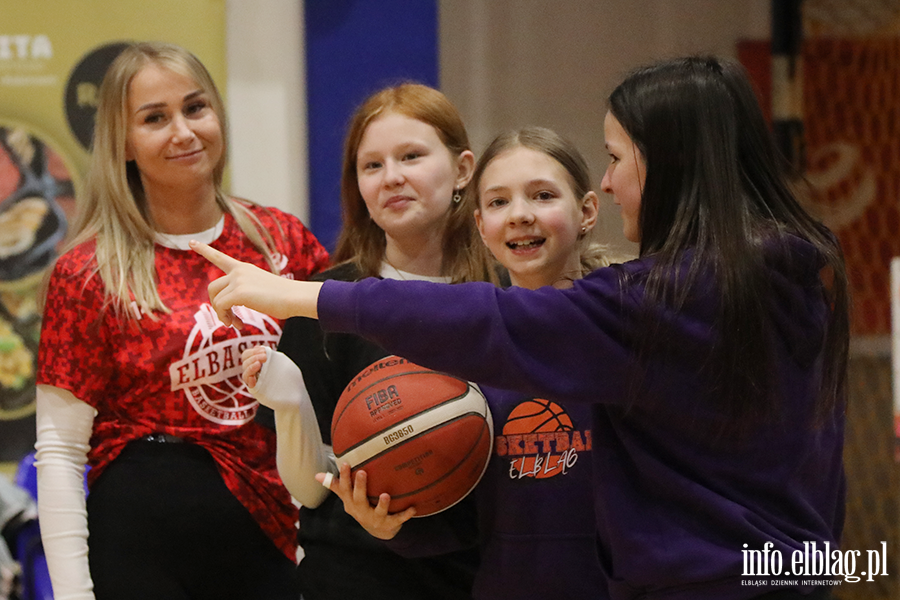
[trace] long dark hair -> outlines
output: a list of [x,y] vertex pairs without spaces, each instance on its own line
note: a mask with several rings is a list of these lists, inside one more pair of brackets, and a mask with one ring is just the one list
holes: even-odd
[[[821,422],[844,399],[849,337],[847,282],[842,253],[834,236],[801,207],[790,188],[786,162],[777,151],[746,72],[737,62],[709,57],[689,57],[665,61],[633,72],[610,94],[609,109],[634,142],[644,159],[646,174],[639,217],[640,255],[655,257],[646,284],[646,308],[663,305],[679,311],[703,276],[710,274],[718,291],[717,318],[718,343],[710,365],[718,399],[739,424],[749,418],[768,418],[778,413],[779,401],[771,381],[774,364],[769,317],[771,291],[765,262],[772,254],[790,259],[787,233],[808,241],[820,253],[831,312],[824,342],[823,378],[815,413]],[[644,360],[663,344],[658,317],[654,326],[647,329],[641,345]]]

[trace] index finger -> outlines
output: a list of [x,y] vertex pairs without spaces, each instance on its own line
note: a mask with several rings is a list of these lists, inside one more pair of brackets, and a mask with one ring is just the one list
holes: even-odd
[[237,260],[213,248],[207,244],[192,240],[188,243],[191,249],[208,260],[227,274],[236,266],[242,263]]

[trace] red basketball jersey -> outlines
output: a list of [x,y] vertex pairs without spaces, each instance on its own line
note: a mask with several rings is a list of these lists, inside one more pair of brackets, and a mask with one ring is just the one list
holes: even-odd
[[[245,348],[263,343],[275,347],[282,332],[282,322],[244,308],[241,316],[246,326],[240,331],[222,325],[209,304],[207,285],[223,273],[195,252],[156,245],[156,266],[159,293],[171,314],[141,315],[134,304],[129,308],[139,319],[117,318],[107,301],[100,276],[89,276],[95,262],[93,241],[77,246],[58,260],[50,281],[41,335],[37,382],[66,389],[97,410],[91,442],[89,483],[93,482],[130,441],[157,431],[188,439],[210,451],[228,488],[245,506],[282,551],[294,560],[296,510],[275,469],[275,433],[252,422],[258,406],[241,381],[241,354]],[[325,267],[328,258],[325,250],[299,220],[278,210],[253,207],[256,215],[275,239],[282,276],[302,280]],[[239,229],[231,216],[226,214],[223,232],[211,245],[223,253],[268,269],[264,258]]]

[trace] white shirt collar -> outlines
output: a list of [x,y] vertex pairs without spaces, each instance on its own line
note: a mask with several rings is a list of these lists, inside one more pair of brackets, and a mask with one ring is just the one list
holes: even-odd
[[178,250],[190,250],[189,241],[194,240],[208,244],[217,239],[221,234],[224,228],[225,217],[223,215],[214,227],[200,232],[187,234],[169,234],[156,232],[156,242],[165,247]]

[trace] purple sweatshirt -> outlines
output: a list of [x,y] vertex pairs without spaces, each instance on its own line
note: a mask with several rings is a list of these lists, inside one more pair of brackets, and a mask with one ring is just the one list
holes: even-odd
[[[492,457],[482,478],[473,493],[477,505],[479,546],[481,557],[473,588],[474,600],[519,600],[531,598],[546,600],[605,600],[609,598],[604,573],[599,561],[592,503],[592,438],[590,405],[576,403],[568,405],[509,391],[482,386],[493,420],[494,441]],[[429,556],[463,548],[471,544],[467,529],[454,521],[452,510],[426,518],[408,520],[397,536],[388,542],[389,547],[407,557]]]
[[[323,329],[355,333],[419,364],[483,384],[565,403],[585,403],[593,406],[593,491],[600,554],[613,600],[638,598],[676,600],[736,600],[754,597],[773,588],[746,585],[747,580],[765,583],[765,578],[747,577],[745,552],[772,544],[790,568],[793,550],[803,550],[805,542],[837,546],[844,514],[843,413],[840,409],[818,429],[810,421],[821,375],[822,349],[828,310],[819,277],[820,259],[811,245],[792,237],[789,255],[769,259],[774,362],[773,385],[782,405],[778,421],[755,427],[744,440],[724,440],[714,434],[726,420],[702,368],[714,342],[715,295],[696,292],[679,313],[666,315],[672,324],[666,360],[648,365],[638,399],[629,378],[636,360],[634,333],[638,328],[644,278],[652,259],[643,259],[595,271],[566,290],[507,288],[478,283],[455,285],[369,280],[356,283],[326,282],[319,295],[318,312]],[[535,564],[519,564],[510,568],[535,569]]]

